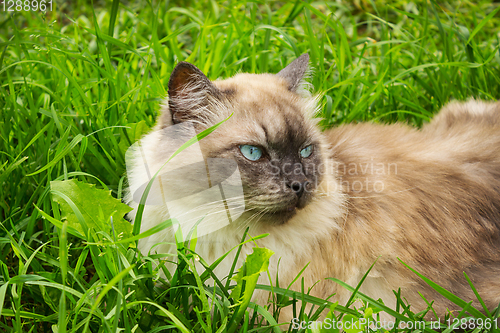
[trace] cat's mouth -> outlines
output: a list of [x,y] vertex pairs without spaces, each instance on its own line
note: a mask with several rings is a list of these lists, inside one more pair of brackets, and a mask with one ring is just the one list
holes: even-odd
[[269,198],[271,197],[256,197],[248,199],[246,203],[248,216],[252,220],[256,219],[265,224],[279,225],[287,222],[297,214],[302,209],[310,203],[313,197],[312,193],[308,192],[299,197],[295,195],[287,195],[279,197]]

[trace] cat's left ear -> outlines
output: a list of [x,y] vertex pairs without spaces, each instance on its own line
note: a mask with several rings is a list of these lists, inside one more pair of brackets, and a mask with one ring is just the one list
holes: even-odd
[[288,90],[295,92],[299,86],[304,75],[308,68],[309,59],[309,55],[306,53],[299,57],[286,67],[276,74],[278,76],[285,79],[288,83]]

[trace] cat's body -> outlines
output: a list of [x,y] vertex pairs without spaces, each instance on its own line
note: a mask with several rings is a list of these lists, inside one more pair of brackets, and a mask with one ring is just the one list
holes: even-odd
[[[465,270],[490,310],[500,303],[500,115],[500,104],[473,101],[450,104],[420,130],[399,124],[391,125],[360,124],[340,126],[321,134],[311,119],[316,109],[314,98],[299,96],[296,92],[309,58],[302,56],[277,75],[261,75],[241,74],[228,80],[211,82],[192,65],[181,63],[172,74],[169,85],[169,100],[155,130],[142,140],[142,151],[135,150],[129,170],[130,193],[127,200],[133,208],[139,206],[131,197],[149,178],[139,165],[147,161],[151,174],[159,170],[166,160],[162,130],[172,125],[192,121],[197,132],[234,115],[199,144],[204,158],[222,157],[237,161],[243,186],[246,210],[236,221],[203,234],[197,241],[196,252],[208,262],[213,262],[239,243],[246,226],[253,237],[268,232],[268,237],[258,240],[257,244],[275,251],[269,267],[272,278],[279,271],[280,286],[287,286],[309,262],[302,275],[306,288],[327,277],[334,277],[355,286],[373,263],[378,260],[360,290],[375,299],[382,298],[385,304],[392,306],[396,303],[392,290],[399,288],[414,310],[427,308],[418,291],[428,300],[436,300],[434,307],[440,315],[453,306],[424,283],[397,258],[466,301],[478,302],[463,275]],[[148,252],[153,244],[162,242],[152,250],[159,253],[176,253],[171,230],[165,230],[140,243],[141,250]],[[324,280],[313,288],[311,294],[324,298],[336,293],[331,300],[345,303],[351,294],[332,281]],[[170,215],[165,205],[146,206],[141,227],[143,231],[167,219]],[[214,271],[221,279],[229,273],[234,252]],[[252,252],[253,242],[243,246],[242,258]],[[255,299],[264,304],[267,296],[262,291]],[[162,196],[154,190],[149,196]],[[184,161],[189,164],[189,153]],[[299,284],[291,288],[300,290]]]

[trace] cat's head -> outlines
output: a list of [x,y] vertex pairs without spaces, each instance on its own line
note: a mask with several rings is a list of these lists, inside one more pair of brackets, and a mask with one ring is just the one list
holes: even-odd
[[184,62],[179,63],[172,72],[168,86],[169,90],[168,104],[164,106],[158,124],[159,128],[189,121],[194,124],[196,131],[201,131],[228,118],[220,127],[201,141],[200,146],[205,158],[227,158],[237,161],[243,186],[247,214],[253,214],[266,223],[280,224],[286,222],[315,198],[318,187],[322,180],[321,168],[324,168],[322,137],[312,116],[317,112],[316,98],[306,96],[302,93],[303,77],[307,69],[309,56],[305,53],[277,74],[240,74],[225,80],[210,81],[195,65]]

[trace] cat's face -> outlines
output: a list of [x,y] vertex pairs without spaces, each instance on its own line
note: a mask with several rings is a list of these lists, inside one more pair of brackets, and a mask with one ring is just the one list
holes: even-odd
[[170,98],[168,112],[161,120],[164,124],[194,121],[199,131],[232,116],[214,132],[199,142],[205,158],[228,158],[237,161],[242,181],[247,217],[251,214],[255,219],[267,223],[280,224],[286,222],[313,199],[316,188],[321,181],[321,169],[323,165],[321,136],[311,117],[317,107],[314,99],[301,97],[295,92],[306,68],[307,60],[302,57],[277,75],[263,74],[240,74],[227,80],[211,82],[192,65],[184,65],[184,70],[174,70],[170,80],[169,89]]

